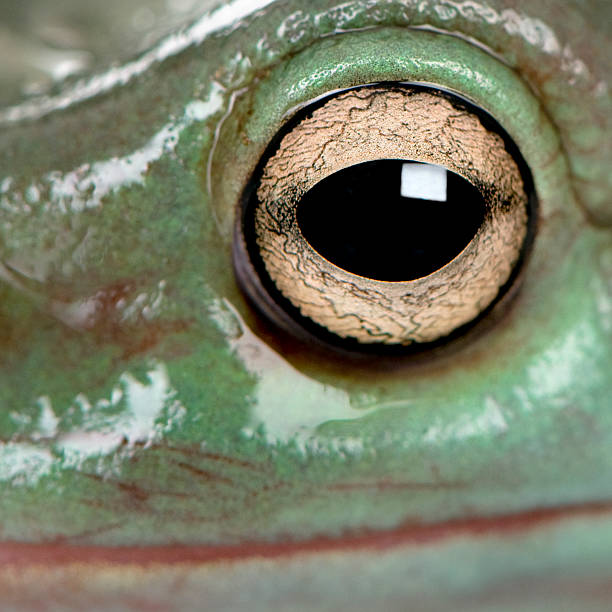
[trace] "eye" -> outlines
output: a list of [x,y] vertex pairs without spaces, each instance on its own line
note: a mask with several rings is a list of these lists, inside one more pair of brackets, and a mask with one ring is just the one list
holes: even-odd
[[[256,302],[262,293],[304,328],[328,340],[343,339],[360,344],[407,345],[437,341],[474,321],[507,290],[524,255],[534,198],[530,174],[515,145],[492,118],[451,93],[414,86],[390,84],[358,88],[328,96],[302,108],[271,142],[258,167],[244,196],[244,214],[238,218],[236,268],[247,290],[256,282],[259,291],[250,293]],[[255,281],[244,276],[258,275]]]

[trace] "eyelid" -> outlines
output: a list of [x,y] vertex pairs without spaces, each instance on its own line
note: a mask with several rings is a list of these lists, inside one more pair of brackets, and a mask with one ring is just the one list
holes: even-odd
[[[478,46],[506,63],[542,102],[549,123],[553,123],[563,139],[563,148],[569,160],[573,180],[580,185],[581,203],[599,223],[612,223],[612,211],[607,204],[612,178],[608,172],[612,124],[612,99],[608,85],[610,41],[605,32],[594,30],[592,23],[604,23],[612,10],[612,4],[594,9],[589,5],[582,7],[564,6],[565,18],[556,19],[543,3],[520,3],[518,8],[497,9],[489,3],[482,4],[467,1],[420,3],[408,6],[396,2],[378,3],[373,10],[370,3],[335,4],[327,2],[313,2],[307,11],[275,11],[275,6],[263,11],[261,19],[274,34],[265,38],[265,58],[249,53],[245,45],[242,54],[244,58],[250,57],[253,66],[270,69],[282,59],[290,58],[316,42],[318,38],[328,36],[329,52],[333,52],[337,37],[332,35],[357,29],[376,28],[423,28],[467,39],[471,47]],[[335,73],[343,68],[341,57],[335,66],[315,67],[303,83],[310,91],[327,70]],[[385,64],[386,56],[373,53],[364,55],[365,67]],[[592,17],[595,10],[605,12],[601,19]],[[449,57],[441,53],[438,59],[441,65]],[[596,125],[599,129],[585,131],[585,125]],[[359,83],[377,81],[371,75]],[[463,86],[455,89],[471,97]],[[590,100],[587,107],[584,103],[585,95]],[[461,62],[469,70],[471,64]],[[488,105],[473,100],[483,107]]]
[[[222,233],[231,237],[236,202],[257,162],[271,139],[283,124],[292,110],[317,98],[323,94],[369,82],[402,81],[430,84],[462,95],[494,116],[514,140],[532,171],[538,193],[550,195],[542,201],[541,217],[549,217],[560,207],[577,220],[582,217],[571,201],[567,167],[558,136],[540,104],[526,84],[509,68],[481,50],[458,38],[429,32],[381,29],[340,35],[334,39],[323,40],[270,73],[257,87],[236,101],[235,116],[238,121],[230,117],[223,126],[220,140],[232,157],[234,167],[245,168],[242,174],[231,172],[221,150],[215,153],[212,163],[212,201]],[[384,60],[369,62],[385,48]],[[446,57],[453,58],[449,61],[440,61]]]

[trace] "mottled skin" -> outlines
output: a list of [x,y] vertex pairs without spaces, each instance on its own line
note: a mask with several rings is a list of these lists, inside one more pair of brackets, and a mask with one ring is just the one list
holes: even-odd
[[[612,577],[612,252],[610,186],[610,3],[537,1],[312,1],[279,1],[226,6],[138,60],[41,102],[0,110],[0,535],[0,589],[9,606],[54,609],[54,599],[73,609],[177,609],[197,608],[207,598],[211,608],[342,610],[347,588],[365,610],[381,598],[387,609],[518,609],[606,609]],[[232,229],[237,199],[268,141],[295,107],[328,91],[363,83],[395,80],[433,83],[459,92],[491,112],[518,144],[533,174],[541,206],[537,235],[518,290],[463,339],[419,357],[357,357],[299,343],[261,319],[237,288],[231,265]],[[221,13],[227,27],[203,35]]]

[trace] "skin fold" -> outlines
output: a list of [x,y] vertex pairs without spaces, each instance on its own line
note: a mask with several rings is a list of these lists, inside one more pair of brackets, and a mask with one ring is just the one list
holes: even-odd
[[[84,599],[100,609],[191,609],[206,596],[212,608],[341,610],[345,583],[367,611],[383,596],[387,609],[483,609],[604,609],[609,598],[612,561],[612,413],[612,253],[610,183],[612,105],[609,89],[612,5],[603,1],[538,2],[489,0],[301,2],[236,0],[202,5],[203,16],[143,52],[38,96],[0,107],[0,541],[0,589],[16,609],[43,609],[54,600],[81,610]],[[351,355],[298,340],[262,317],[237,286],[232,266],[232,240],[238,200],[268,143],[296,108],[328,92],[380,80],[428,83],[459,93],[491,113],[517,143],[533,175],[539,206],[533,247],[514,290],[464,337],[417,355]]]

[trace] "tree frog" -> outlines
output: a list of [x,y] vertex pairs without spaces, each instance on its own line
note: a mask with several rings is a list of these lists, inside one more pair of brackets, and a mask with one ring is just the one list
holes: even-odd
[[[612,565],[612,312],[611,101],[609,89],[612,5],[605,0],[311,0],[231,0],[191,3],[191,20],[120,62],[96,65],[94,73],[72,76],[45,92],[0,107],[0,577],[0,590],[9,609],[266,609],[430,609],[434,610],[605,609]],[[326,97],[376,83],[408,83],[459,96],[491,116],[515,144],[531,174],[538,205],[533,214],[531,249],[506,294],[466,333],[418,351],[362,351],[309,340],[268,318],[235,278],[237,225],[246,189],[271,142],[301,109]],[[385,231],[376,201],[371,203],[372,232]]]

